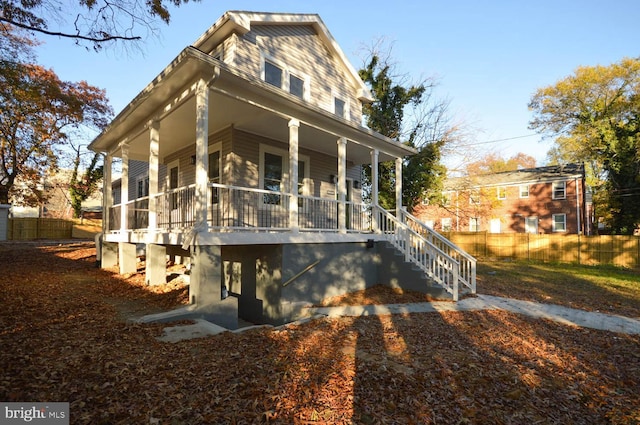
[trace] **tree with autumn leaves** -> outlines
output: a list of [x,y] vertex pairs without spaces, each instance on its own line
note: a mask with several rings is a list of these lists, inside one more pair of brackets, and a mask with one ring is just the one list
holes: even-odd
[[[20,199],[27,203],[38,203],[43,197],[39,184],[44,176],[57,169],[63,149],[90,129],[99,131],[107,125],[112,113],[104,90],[90,85],[86,81],[74,82],[63,81],[52,71],[34,63],[33,47],[37,42],[26,34],[13,27],[1,23],[0,28],[0,203],[8,204],[11,198]],[[24,183],[18,186],[17,181]]]
[[597,216],[604,218],[608,222],[611,232],[619,234],[632,234],[640,224],[640,58],[627,58],[608,66],[585,66],[577,68],[574,73],[551,86],[539,89],[532,98],[529,105],[534,114],[529,127],[556,140],[549,156],[555,163],[584,162],[588,175],[588,183],[593,190],[593,197]]

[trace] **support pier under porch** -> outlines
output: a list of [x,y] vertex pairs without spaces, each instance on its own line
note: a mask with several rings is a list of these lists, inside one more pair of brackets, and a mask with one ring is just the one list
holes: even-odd
[[233,237],[235,243],[229,243],[230,235],[198,236],[198,243],[190,246],[185,250],[176,243],[102,242],[102,267],[112,267],[118,264],[120,273],[135,273],[137,257],[146,256],[145,279],[148,285],[165,283],[167,258],[176,256],[189,265],[189,306],[155,317],[160,321],[202,318],[229,329],[237,329],[240,322],[279,325],[304,317],[304,307],[317,304],[324,299],[368,288],[380,284],[403,289],[428,293],[436,298],[451,299],[451,295],[435,284],[422,273],[409,265],[384,239],[371,235],[300,235],[297,241],[291,238],[274,239],[274,235],[247,233],[244,238]]

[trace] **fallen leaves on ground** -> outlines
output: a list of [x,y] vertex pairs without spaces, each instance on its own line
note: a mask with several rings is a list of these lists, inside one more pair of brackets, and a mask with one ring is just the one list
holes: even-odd
[[376,285],[366,289],[328,298],[319,303],[318,306],[322,307],[326,307],[346,305],[364,305],[383,304],[412,303],[427,302],[434,301],[434,298],[428,294],[420,293],[415,291],[405,290],[398,288],[393,288],[382,285]]
[[126,280],[108,271],[95,268],[92,245],[79,244],[0,250],[2,277],[0,284],[0,401],[69,401],[72,424],[242,424],[265,423],[288,424],[639,424],[640,418],[640,337],[579,328],[500,311],[452,312],[314,320],[277,329],[255,329],[238,334],[230,333],[172,344],[157,341],[164,325],[127,324],[122,315],[152,312],[184,303],[184,288],[148,290],[135,274]]

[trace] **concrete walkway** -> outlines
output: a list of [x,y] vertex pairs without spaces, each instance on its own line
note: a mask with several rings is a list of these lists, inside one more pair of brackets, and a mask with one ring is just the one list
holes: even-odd
[[359,316],[447,311],[467,311],[491,309],[500,309],[537,318],[543,318],[559,322],[564,324],[630,334],[640,334],[640,320],[621,316],[587,311],[549,304],[545,304],[486,295],[478,295],[474,297],[469,297],[457,302],[434,302],[403,304],[353,306],[312,308],[308,309],[311,314],[319,314],[331,317],[342,316]]
[[[448,311],[468,311],[494,309],[500,309],[532,317],[552,320],[563,324],[629,334],[640,334],[640,320],[626,317],[595,312],[590,312],[556,305],[539,303],[485,295],[479,295],[456,302],[433,302],[397,304],[330,307],[311,307],[307,309],[310,318],[325,316],[329,317],[381,315],[415,313],[422,313]],[[229,330],[204,320],[198,319],[194,324],[170,327],[165,328],[162,336],[157,339],[166,342],[174,342],[217,334]],[[255,328],[261,325],[238,329],[231,332],[236,333]]]

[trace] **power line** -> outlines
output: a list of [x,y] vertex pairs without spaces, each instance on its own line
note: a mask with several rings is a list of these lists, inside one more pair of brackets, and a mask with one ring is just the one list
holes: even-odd
[[488,144],[501,142],[513,140],[525,138],[536,136],[538,136],[537,132],[532,134],[524,135],[511,137],[507,138],[491,140],[482,142],[478,142],[466,144],[459,145],[457,145],[461,147],[472,146]]

